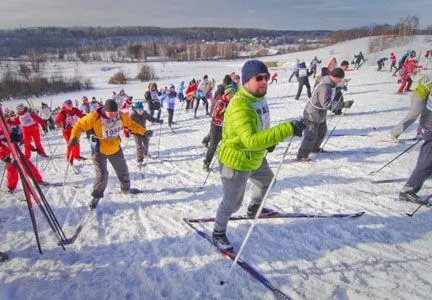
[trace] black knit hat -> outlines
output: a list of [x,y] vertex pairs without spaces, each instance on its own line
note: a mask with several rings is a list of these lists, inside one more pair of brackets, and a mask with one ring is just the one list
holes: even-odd
[[105,102],[104,107],[105,112],[117,112],[118,110],[118,106],[115,100],[111,99],[109,99]]
[[340,68],[336,68],[334,69],[330,72],[330,74],[331,76],[337,78],[344,78],[345,74],[344,70]]
[[241,76],[242,84],[246,83],[249,79],[258,74],[263,73],[267,73],[269,76],[270,74],[267,67],[262,61],[256,60],[248,60],[243,66],[241,70]]

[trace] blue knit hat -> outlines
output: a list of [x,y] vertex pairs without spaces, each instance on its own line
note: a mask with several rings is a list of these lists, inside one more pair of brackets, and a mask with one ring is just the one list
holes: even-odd
[[248,60],[243,66],[241,70],[241,74],[242,84],[246,83],[250,78],[258,74],[263,73],[267,73],[269,76],[270,74],[267,67],[262,61],[256,60]]
[[137,110],[143,110],[144,108],[142,103],[140,102],[135,102],[134,104],[134,108]]

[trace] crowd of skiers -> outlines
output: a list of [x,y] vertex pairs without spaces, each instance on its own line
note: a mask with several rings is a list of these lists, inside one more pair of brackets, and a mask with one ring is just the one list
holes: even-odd
[[[252,197],[247,214],[254,216],[273,177],[265,157],[266,153],[272,151],[279,142],[290,136],[304,136],[296,157],[298,162],[309,162],[311,153],[325,152],[322,145],[327,133],[327,115],[329,111],[340,115],[354,104],[353,100],[344,100],[343,93],[351,79],[345,77],[350,63],[344,59],[339,66],[334,56],[326,66],[321,68],[321,74],[316,75],[320,60],[315,56],[307,67],[304,61],[297,60],[289,81],[295,76],[298,82],[298,90],[295,99],[299,100],[302,90],[306,88],[308,100],[301,120],[283,123],[270,127],[269,108],[265,97],[268,85],[277,82],[277,73],[271,75],[266,65],[258,60],[249,60],[243,65],[240,76],[234,72],[226,75],[218,86],[205,75],[199,80],[193,79],[186,85],[182,81],[177,88],[172,84],[159,90],[156,82],[150,82],[144,96],[144,101],[135,100],[122,89],[104,102],[93,97],[90,102],[84,95],[81,104],[67,98],[61,107],[53,109],[44,102],[39,109],[21,104],[16,107],[16,112],[5,109],[5,116],[16,137],[16,142],[23,144],[25,157],[39,183],[44,184],[40,173],[30,160],[32,151],[43,157],[48,157],[42,144],[40,129],[45,133],[60,128],[66,145],[65,157],[70,167],[74,169],[74,161],[86,160],[80,153],[80,137],[84,132],[91,145],[95,174],[90,208],[95,208],[104,194],[108,181],[107,160],[112,165],[119,179],[122,193],[137,193],[141,191],[131,187],[128,168],[120,144],[122,134],[126,137],[132,137],[136,145],[136,156],[139,168],[143,167],[147,161],[149,140],[153,133],[146,128],[147,122],[163,124],[162,109],[165,104],[168,114],[167,120],[168,126],[172,130],[176,101],[180,102],[187,112],[193,111],[195,119],[201,102],[207,115],[211,116],[209,133],[204,137],[202,143],[208,148],[203,164],[204,170],[209,171],[217,149],[224,195],[216,213],[216,220],[212,238],[217,246],[228,251],[233,249],[225,234],[229,218],[242,204],[247,181],[251,179],[253,184]],[[399,195],[402,200],[424,203],[416,194],[430,173],[423,165],[432,166],[432,157],[429,153],[429,142],[432,138],[432,120],[432,113],[425,112],[432,104],[426,106],[432,86],[432,74],[422,76],[414,91],[408,116],[391,131],[394,140],[422,114],[425,142],[416,169]],[[396,56],[392,52],[390,71],[400,72],[401,84],[398,93],[411,91],[412,77],[422,68],[417,64],[415,51],[407,51],[396,67]],[[6,163],[7,187],[11,193],[15,190],[18,180],[17,168],[5,143],[0,142],[0,158]],[[367,60],[360,51],[352,62],[358,70]],[[385,56],[377,61],[379,71],[384,69]],[[260,213],[270,215],[275,212],[265,207]],[[310,75],[316,79],[312,90],[309,80]],[[429,50],[426,58],[432,59],[432,55]],[[0,139],[5,138],[0,131]]]

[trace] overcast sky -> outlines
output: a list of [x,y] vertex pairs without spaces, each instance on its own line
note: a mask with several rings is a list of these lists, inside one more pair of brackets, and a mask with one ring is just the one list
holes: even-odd
[[431,14],[431,0],[394,0],[390,1],[378,0],[300,0],[296,1],[288,0],[213,0],[209,1],[201,0],[156,0],[152,1],[144,0],[0,0],[0,28],[10,28],[40,26],[153,26],[172,27],[210,26],[225,27],[241,27],[267,29],[300,30],[315,29],[346,29],[365,25],[386,23],[395,24],[400,18],[410,15],[417,15],[420,19],[420,26],[424,27],[432,23]]

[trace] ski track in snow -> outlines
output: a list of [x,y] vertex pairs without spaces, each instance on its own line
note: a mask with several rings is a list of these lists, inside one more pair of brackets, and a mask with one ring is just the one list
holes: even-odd
[[[249,241],[242,258],[268,278],[273,285],[294,299],[429,299],[432,286],[430,247],[432,240],[431,210],[423,207],[412,219],[404,215],[418,206],[397,200],[400,189],[414,167],[421,144],[375,175],[368,175],[411,145],[414,141],[397,144],[382,142],[394,124],[405,116],[409,103],[409,95],[395,95],[396,79],[390,72],[376,72],[375,60],[393,51],[399,57],[406,48],[426,49],[425,37],[419,36],[410,43],[367,56],[368,62],[359,70],[348,72],[346,76],[352,78],[344,98],[356,100],[353,106],[344,116],[325,146],[329,153],[312,154],[313,163],[296,163],[295,158],[301,139],[294,139],[266,206],[285,211],[319,213],[340,213],[366,211],[365,215],[356,219],[307,219],[259,220]],[[148,124],[154,133],[149,145],[152,157],[148,161],[144,180],[136,163],[134,141],[122,140],[122,146],[130,171],[132,186],[145,191],[138,195],[123,195],[116,193],[120,186],[113,170],[109,165],[109,183],[104,197],[75,242],[63,251],[36,206],[35,210],[44,255],[38,254],[25,200],[21,187],[12,195],[5,193],[5,182],[0,193],[0,251],[6,251],[11,259],[0,267],[0,299],[156,299],[274,299],[273,293],[237,266],[223,288],[218,283],[228,272],[231,262],[222,256],[207,242],[181,220],[186,217],[214,216],[222,194],[218,162],[214,165],[204,189],[200,189],[206,176],[201,166],[206,152],[200,141],[208,132],[210,119],[201,105],[195,119],[192,111],[186,113],[183,106],[177,102],[172,133],[165,124]],[[80,175],[68,170],[68,184],[63,187],[42,187],[66,235],[72,236],[78,224],[86,213],[92,187],[93,167],[90,157],[90,144],[82,137],[81,142],[82,155],[90,159],[77,163]],[[201,77],[204,73],[219,81],[232,70],[239,72],[243,61],[153,64],[160,78],[160,86]],[[294,99],[298,83],[286,81],[292,70],[278,67],[280,82],[269,86],[268,99],[273,124],[300,117],[307,100],[304,90],[299,102]],[[352,55],[360,51],[366,52],[368,38],[307,52],[298,53],[263,59],[293,62],[297,58],[304,58],[308,62],[316,55],[326,62],[333,56],[351,61]],[[41,137],[47,152],[55,154],[42,174],[47,181],[62,182],[66,171],[65,145],[60,132]],[[105,97],[121,87],[106,85],[107,78],[119,69],[103,72],[99,70],[105,64],[79,65],[83,74],[91,74],[96,89],[82,93],[90,96]],[[228,237],[238,250],[250,225],[250,221],[229,222]],[[267,158],[272,169],[276,169],[287,145],[285,140]],[[147,84],[133,83],[123,86],[128,94],[141,99]],[[77,93],[48,97],[57,105],[67,98],[81,98]],[[137,67],[133,64],[116,64],[132,77]],[[328,128],[330,133],[339,118],[329,113]],[[401,138],[413,138],[417,127],[414,123]],[[427,181],[419,194],[426,197],[432,185]],[[249,197],[248,187],[240,213],[245,213]],[[198,224],[200,229],[211,232],[213,223]],[[374,184],[370,181],[395,178],[400,181]],[[38,158],[39,169],[44,169],[49,160]],[[63,71],[73,73],[74,64],[64,64]],[[15,100],[4,104],[11,107],[22,101]],[[166,119],[165,107],[161,115]]]

